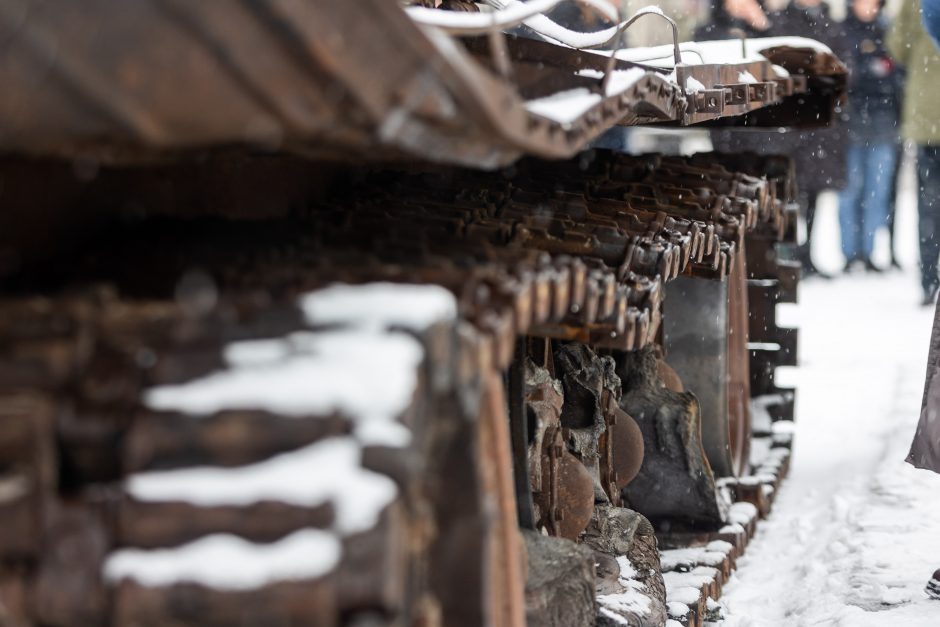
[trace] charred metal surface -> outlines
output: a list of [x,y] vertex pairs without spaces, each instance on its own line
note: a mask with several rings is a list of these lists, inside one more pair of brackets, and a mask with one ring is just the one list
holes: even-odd
[[517,514],[520,527],[527,529],[536,529],[536,523],[531,493],[527,459],[527,448],[529,440],[527,410],[526,406],[527,388],[526,376],[527,364],[524,338],[516,338],[513,361],[509,369],[507,388],[507,396],[509,407],[510,435],[512,450],[514,484],[517,504]]
[[612,358],[599,356],[585,346],[578,344],[565,344],[555,352],[556,368],[565,392],[565,403],[562,411],[561,422],[572,450],[591,472],[595,487],[595,497],[598,502],[620,503],[620,491],[636,476],[643,459],[643,446],[642,437],[636,424],[617,404],[620,397],[620,380],[614,372],[615,365]]
[[530,360],[526,368],[526,389],[527,411],[534,431],[527,455],[530,472],[531,490],[534,496],[536,516],[536,529],[543,529],[552,535],[575,540],[587,526],[594,508],[595,496],[594,482],[588,468],[583,464],[569,450],[560,419],[562,408],[565,403],[561,384],[550,376],[548,371],[535,365]]
[[[590,562],[597,563],[596,595],[601,604],[595,615],[599,625],[626,619],[637,625],[659,625],[665,619],[664,590],[659,570],[656,540],[650,522],[635,512],[610,506],[621,502],[620,490],[633,478],[643,459],[642,433],[630,417],[619,408],[620,384],[611,357],[600,357],[582,344],[568,343],[557,348],[551,361],[557,380],[548,371],[530,361],[527,368],[527,399],[534,435],[528,451],[537,511],[541,513],[538,528],[546,533],[581,542],[595,551]],[[543,591],[534,595],[530,590],[527,594],[530,624],[561,624],[557,601],[546,601]],[[550,577],[564,598],[575,595],[566,613],[586,611],[567,579],[571,566],[538,575],[540,581]],[[647,610],[629,609],[613,601],[625,593],[647,596]],[[555,550],[566,554],[576,549],[554,541]],[[532,539],[526,538],[530,548],[530,585],[532,580]],[[590,619],[577,624],[594,623],[593,613]],[[577,481],[572,480],[571,470],[576,470]]]
[[[608,506],[598,506],[582,541],[596,552],[598,565],[598,577],[597,590],[602,608],[597,617],[597,625],[609,626],[622,624],[625,619],[629,624],[646,627],[664,624],[667,618],[666,605],[666,592],[661,573],[658,545],[653,528],[649,521],[639,513],[628,509]],[[616,603],[604,603],[605,596],[621,594],[627,590],[638,591],[649,600],[646,612],[636,608],[626,608]],[[624,573],[620,563],[625,559],[633,573]],[[622,579],[630,581],[629,587]]]
[[657,357],[651,348],[635,352],[618,355],[617,371],[623,383],[622,408],[635,418],[643,433],[644,445],[644,463],[637,477],[624,491],[625,504],[657,523],[667,520],[681,520],[688,523],[709,526],[720,526],[723,518],[718,501],[714,475],[704,452],[698,401],[691,392],[677,393],[665,388],[658,375]]
[[528,572],[526,583],[526,621],[529,626],[564,627],[593,624],[597,612],[594,587],[595,553],[585,546],[557,538],[543,536],[539,532],[523,532],[527,556]]

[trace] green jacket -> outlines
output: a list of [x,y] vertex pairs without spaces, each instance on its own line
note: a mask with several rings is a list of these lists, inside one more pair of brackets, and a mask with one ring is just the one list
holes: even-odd
[[901,11],[888,34],[887,43],[888,50],[897,62],[904,66],[907,72],[902,113],[902,137],[918,144],[940,145],[940,54],[921,24],[920,0],[903,0]]

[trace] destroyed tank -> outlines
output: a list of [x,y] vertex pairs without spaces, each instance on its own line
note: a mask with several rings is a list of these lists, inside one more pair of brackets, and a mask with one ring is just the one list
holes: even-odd
[[799,271],[777,253],[796,237],[796,179],[788,157],[720,154],[634,156],[590,147],[602,134],[637,125],[797,126],[828,123],[844,94],[845,69],[825,47],[801,38],[689,43],[646,49],[620,49],[625,28],[675,28],[655,9],[627,19],[600,0],[585,3],[620,27],[588,35],[563,28],[542,14],[559,2],[500,3],[494,13],[460,12],[379,0],[69,3],[3,2],[0,129],[0,625],[152,625],[537,626],[702,624],[787,469],[795,392],[775,384],[775,368],[796,364],[796,331],[776,325],[776,304],[795,302]]

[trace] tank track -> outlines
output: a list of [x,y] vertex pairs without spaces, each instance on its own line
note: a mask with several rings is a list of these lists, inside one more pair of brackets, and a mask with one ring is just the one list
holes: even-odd
[[[701,442],[698,399],[683,387],[663,350],[663,315],[669,316],[667,285],[679,277],[744,286],[751,304],[747,344],[750,390],[772,419],[792,418],[792,392],[775,388],[772,369],[795,359],[795,335],[774,325],[774,305],[793,297],[795,275],[775,260],[775,244],[793,235],[795,187],[788,159],[750,156],[634,157],[594,150],[571,162],[521,161],[509,171],[492,174],[441,167],[341,168],[304,204],[274,194],[264,220],[220,220],[172,195],[170,215],[150,208],[142,221],[107,234],[113,248],[92,247],[69,269],[54,265],[18,280],[0,302],[1,513],[9,524],[0,541],[0,619],[11,624],[230,624],[236,618],[262,624],[373,625],[474,625],[663,623],[689,586],[677,573],[691,564],[713,568],[718,539],[732,546],[718,566],[723,578],[754,528],[735,501],[748,501],[764,516],[787,462],[775,452],[752,478],[716,478]],[[667,513],[644,511],[643,501],[682,475],[695,477],[693,496],[670,500]],[[231,555],[263,564],[261,580],[218,567]],[[786,449],[785,427],[762,424],[754,433]],[[705,559],[658,552],[659,548],[707,544]],[[296,373],[276,371],[279,360],[299,367],[302,384],[284,388]],[[685,624],[705,618],[704,602],[696,597]],[[675,455],[661,455],[663,439],[679,442]],[[721,583],[697,587],[715,599]],[[654,405],[670,410],[658,418],[643,408]],[[317,376],[332,383],[318,397]],[[139,173],[116,173],[104,186]]]

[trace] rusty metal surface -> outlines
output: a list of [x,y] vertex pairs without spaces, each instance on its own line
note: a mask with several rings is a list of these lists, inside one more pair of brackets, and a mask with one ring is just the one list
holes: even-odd
[[[509,37],[507,75],[492,65],[487,36],[463,40],[413,22],[397,3],[380,0],[343,0],[186,3],[178,0],[145,0],[127,3],[9,0],[0,7],[0,37],[5,43],[0,72],[6,95],[0,102],[0,151],[116,162],[162,159],[196,149],[236,145],[301,152],[338,159],[379,160],[411,156],[488,168],[508,163],[525,154],[556,158],[571,156],[613,124],[675,123],[684,125],[734,116],[779,103],[813,103],[814,124],[826,119],[839,96],[841,68],[831,55],[785,47],[770,51],[773,62],[792,70],[792,78],[776,74],[769,60],[720,63],[687,63],[674,81],[664,70],[617,60],[617,69],[641,68],[643,77],[616,93],[605,92],[606,82],[576,72],[608,66],[605,55]],[[551,119],[532,104],[538,99],[579,89],[595,95],[597,101],[569,120]],[[696,77],[706,90],[693,93],[684,88],[686,76]],[[831,86],[818,93],[816,77],[835,77]],[[742,85],[737,77],[746,70],[756,81]],[[792,106],[786,115],[803,120]],[[779,115],[767,123],[781,124]]]
[[[119,223],[80,255],[52,259],[42,272],[24,272],[16,289],[0,297],[0,393],[6,426],[0,430],[0,454],[13,461],[13,480],[33,480],[36,489],[2,505],[3,513],[23,535],[0,543],[0,554],[30,565],[17,580],[30,587],[40,580],[47,624],[69,624],[61,617],[112,615],[119,624],[198,623],[198,608],[209,608],[221,625],[241,610],[266,622],[268,609],[287,604],[298,621],[344,624],[378,608],[384,617],[413,616],[427,624],[520,624],[522,574],[502,373],[518,355],[519,336],[530,336],[526,352],[546,373],[541,391],[526,400],[540,420],[527,454],[540,524],[559,537],[581,538],[602,509],[627,502],[647,506],[657,522],[679,518],[698,525],[720,524],[710,472],[696,437],[698,407],[677,376],[664,388],[655,372],[665,372],[654,345],[662,340],[663,286],[681,276],[726,281],[747,260],[751,290],[767,290],[768,272],[777,272],[775,288],[792,291],[792,279],[769,261],[767,249],[792,231],[792,183],[788,169],[772,159],[719,167],[716,155],[690,158],[629,157],[597,151],[592,159],[560,163],[521,161],[512,172],[490,174],[427,166],[351,170],[316,195],[274,195],[261,216],[245,222],[212,218],[211,196],[168,194],[154,198],[128,223]],[[362,283],[377,280],[443,285],[456,296],[459,321],[420,337],[429,361],[416,375],[418,388],[402,420],[416,426],[413,458],[370,447],[363,453],[363,466],[390,476],[405,490],[375,531],[344,546],[347,557],[338,570],[309,584],[309,597],[286,585],[240,596],[178,585],[157,591],[134,583],[104,589],[90,575],[60,583],[67,568],[54,560],[42,571],[43,553],[76,543],[87,545],[82,574],[114,546],[156,547],[227,530],[256,541],[275,537],[294,527],[327,529],[336,515],[329,508],[264,506],[232,509],[173,503],[145,506],[101,486],[115,486],[127,473],[162,468],[239,465],[351,431],[349,420],[331,414],[289,419],[269,412],[225,411],[203,418],[142,408],[140,398],[148,386],[189,381],[222,368],[227,342],[282,337],[306,326],[294,303],[299,295],[333,282]],[[673,465],[636,471],[640,459],[656,458],[658,444],[643,426],[664,406]],[[217,290],[218,300],[207,312],[195,307],[190,290],[193,268]],[[137,185],[102,174],[103,192],[90,184],[83,201],[90,204]],[[653,357],[638,386],[630,369],[612,370],[641,346]],[[62,537],[45,546],[38,531],[48,524]],[[77,510],[59,508],[63,493],[81,502]],[[764,392],[769,381],[751,371]]]
[[750,432],[748,350],[748,326],[744,258],[743,254],[736,256],[727,280],[719,285],[692,278],[683,278],[667,286],[665,304],[664,347],[670,366],[674,367],[684,386],[695,394],[700,404],[703,443],[711,466],[717,476],[742,476],[748,472]]
[[[522,626],[524,569],[513,504],[506,409],[501,379],[489,354],[492,339],[463,322],[439,324],[417,336],[426,357],[415,373],[414,401],[400,419],[415,428],[415,438],[405,451],[373,446],[363,449],[361,466],[395,479],[402,489],[373,529],[343,541],[343,562],[324,576],[233,591],[183,582],[171,585],[106,581],[101,572],[107,555],[122,548],[169,549],[219,533],[232,534],[250,542],[269,543],[301,528],[333,533],[338,513],[329,503],[311,506],[268,500],[242,505],[213,506],[194,502],[136,500],[125,490],[123,481],[139,471],[241,466],[352,432],[349,419],[332,413],[291,417],[267,412],[225,411],[203,416],[157,411],[143,406],[145,390],[157,384],[189,382],[226,367],[216,359],[195,359],[197,355],[220,356],[232,341],[285,337],[304,327],[293,304],[223,297],[210,311],[194,312],[171,297],[144,301],[88,291],[53,297],[0,298],[0,432],[1,486],[11,487],[0,505],[7,533],[0,534],[0,574],[30,592],[11,616],[18,624],[99,625],[231,624],[246,617],[261,624],[351,624],[378,611],[391,622],[413,618],[431,624]],[[164,366],[193,358],[188,370]],[[110,378],[121,385],[103,389],[99,383]],[[435,481],[446,473],[447,485]]]

